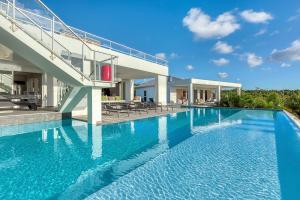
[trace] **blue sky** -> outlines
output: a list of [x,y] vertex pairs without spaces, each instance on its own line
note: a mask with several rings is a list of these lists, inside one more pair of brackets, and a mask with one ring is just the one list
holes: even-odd
[[49,0],[43,1],[68,24],[81,29],[143,51],[165,57],[169,60],[170,75],[178,76],[227,81],[241,82],[245,88],[250,89],[257,87],[269,89],[300,89],[300,0],[291,0],[287,1],[279,0],[266,1],[258,0],[191,0],[187,1],[175,0],[97,0],[82,1],[66,0],[58,2]]

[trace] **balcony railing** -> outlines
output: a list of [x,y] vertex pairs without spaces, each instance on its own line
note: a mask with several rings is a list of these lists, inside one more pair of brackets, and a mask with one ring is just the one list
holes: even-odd
[[[99,36],[89,33],[73,27],[69,26],[66,28],[64,23],[60,20],[54,20],[55,32],[58,34],[63,34],[71,36],[74,36],[74,34],[87,43],[91,43],[100,47],[111,50],[128,55],[134,57],[151,62],[166,66],[168,65],[168,62],[165,60],[156,56],[151,55],[135,49],[126,46]],[[40,10],[34,9],[28,9],[22,8],[17,6],[18,10],[29,16],[35,20],[33,21],[38,21],[39,25],[43,27],[43,29],[50,31],[52,25],[53,19],[52,15],[59,19],[51,12],[49,16],[49,11],[46,16],[41,14]],[[0,0],[1,5],[0,6],[1,9],[5,9],[8,7],[4,4],[7,4],[8,0]],[[40,0],[35,0],[44,7],[48,9]],[[17,19],[20,20],[22,19]],[[28,20],[27,21],[28,24]]]

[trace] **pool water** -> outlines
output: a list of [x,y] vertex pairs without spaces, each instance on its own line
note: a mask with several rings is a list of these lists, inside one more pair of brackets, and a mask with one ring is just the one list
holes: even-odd
[[269,111],[202,108],[169,115],[115,124],[99,126],[90,126],[83,122],[74,120],[50,122],[46,123],[15,126],[0,127],[0,199],[85,199],[153,199],[300,199],[300,131],[282,111]]

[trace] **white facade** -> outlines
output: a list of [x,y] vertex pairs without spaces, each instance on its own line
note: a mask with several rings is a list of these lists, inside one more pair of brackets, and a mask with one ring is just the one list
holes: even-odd
[[[235,83],[215,81],[210,80],[194,79],[182,79],[174,77],[169,77],[169,80],[167,84],[167,89],[165,93],[168,103],[173,102],[173,103],[189,105],[196,104],[206,103],[210,102],[213,103],[220,102],[222,89],[237,89],[239,95],[241,90],[242,85],[239,83]],[[149,97],[150,98],[156,99],[155,81],[151,80],[151,81],[143,83],[135,87],[136,95],[141,97],[142,99],[145,97],[144,93],[146,92],[147,96],[146,100],[149,101]]]
[[[31,13],[27,10],[22,8],[16,8],[17,5],[10,5],[9,9],[7,4],[0,2],[0,75],[0,92],[7,92],[8,89],[12,94],[28,92],[35,92],[41,96],[41,106],[46,107],[60,107],[60,112],[71,112],[77,109],[73,114],[79,113],[82,115],[87,114],[89,122],[93,124],[101,120],[101,103],[102,95],[105,89],[110,88],[115,90],[115,86],[118,85],[118,92],[121,97],[128,101],[134,100],[134,79],[157,78],[157,97],[161,102],[166,102],[164,91],[167,86],[165,80],[168,75],[168,67],[166,62],[158,58],[119,44],[65,25],[54,13],[52,17],[39,16],[35,13]],[[111,68],[111,75],[108,81],[102,78],[102,65],[109,64]],[[2,74],[8,74],[13,80],[3,80],[8,77]],[[41,4],[36,4],[42,9],[49,9]],[[24,20],[29,20],[25,24]],[[8,13],[7,10],[13,10]]]
[[221,95],[222,89],[237,89],[237,93],[240,95],[242,85],[239,83],[224,82],[218,81],[198,79],[193,78],[189,79],[182,79],[174,77],[171,77],[169,83],[168,82],[169,92],[168,101],[177,103],[182,104],[186,104],[190,105],[194,104],[215,103],[221,101]]

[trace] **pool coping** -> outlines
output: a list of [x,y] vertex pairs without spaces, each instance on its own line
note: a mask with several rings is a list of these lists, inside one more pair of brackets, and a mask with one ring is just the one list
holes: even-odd
[[294,122],[295,125],[299,128],[300,128],[300,119],[295,115],[286,110],[283,110],[283,111],[288,117],[292,122]]

